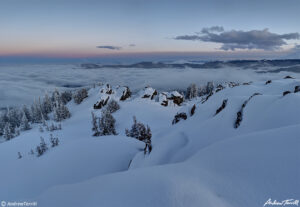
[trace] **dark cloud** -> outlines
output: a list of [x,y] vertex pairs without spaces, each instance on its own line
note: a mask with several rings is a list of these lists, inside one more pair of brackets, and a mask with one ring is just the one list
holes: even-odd
[[285,40],[300,39],[300,33],[293,33],[281,34],[271,33],[268,29],[247,31],[237,30],[225,31],[223,27],[215,26],[210,28],[203,28],[201,32],[194,35],[188,35],[178,36],[173,39],[178,40],[183,40],[198,41],[219,43],[223,45],[219,48],[223,50],[248,49],[253,49],[274,50],[278,49],[282,46],[287,44]]
[[115,46],[105,45],[103,46],[97,46],[97,48],[104,49],[116,50],[120,50],[123,48],[121,47]]
[[135,47],[137,45],[133,44],[129,44],[129,47]]

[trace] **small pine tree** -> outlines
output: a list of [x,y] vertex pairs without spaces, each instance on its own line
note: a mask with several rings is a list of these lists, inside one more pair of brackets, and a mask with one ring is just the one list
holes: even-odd
[[56,138],[52,136],[54,135],[50,134],[50,139],[51,147],[55,147],[58,146],[59,142],[59,140],[56,136]]
[[101,117],[99,121],[99,124],[100,136],[109,135],[115,135],[117,134],[115,130],[115,122],[116,122],[114,118],[109,111],[105,110],[102,113]]
[[40,137],[41,141],[40,145],[36,147],[37,155],[38,157],[44,154],[48,149],[47,145],[42,137]]
[[28,118],[27,117],[24,111],[23,114],[21,124],[21,130],[25,131],[31,129]]

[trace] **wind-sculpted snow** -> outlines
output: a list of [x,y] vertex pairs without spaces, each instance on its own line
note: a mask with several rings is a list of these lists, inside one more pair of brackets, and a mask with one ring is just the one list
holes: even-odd
[[[72,114],[71,118],[62,122],[62,130],[52,132],[61,139],[59,145],[39,157],[32,156],[28,153],[32,147],[38,144],[41,136],[48,137],[48,132],[39,132],[36,126],[11,140],[0,144],[0,161],[1,165],[0,188],[0,199],[16,201],[37,201],[40,206],[52,207],[111,206],[139,207],[154,206],[175,207],[179,206],[234,207],[246,207],[263,206],[268,199],[274,200],[299,199],[300,192],[299,183],[300,168],[298,164],[300,153],[299,149],[300,119],[300,93],[294,92],[295,88],[300,85],[300,79],[285,79],[283,75],[280,79],[272,79],[272,83],[265,85],[266,80],[245,84],[239,84],[234,87],[224,84],[221,91],[216,87],[213,94],[204,103],[201,97],[196,97],[179,104],[162,106],[159,99],[141,98],[145,93],[144,89],[123,101],[118,100],[122,93],[119,86],[111,85],[112,93],[101,92],[102,86],[91,88],[87,97],[78,105],[72,102],[67,105]],[[112,114],[116,121],[116,136],[105,136],[93,137],[91,112],[100,117],[102,109],[94,109],[93,105],[107,95],[117,101],[121,108]],[[143,151],[145,144],[133,138],[125,137],[125,129],[131,128],[133,116],[152,129],[152,152],[145,155]],[[243,109],[243,119],[238,128],[233,127],[242,105],[255,93],[262,94],[251,98]],[[182,119],[176,124],[172,125],[173,116],[184,112],[187,116],[186,120]],[[158,96],[165,91],[153,87],[152,92],[157,91]],[[292,91],[292,93],[282,97],[283,91]],[[22,153],[22,158],[18,160],[18,152]],[[195,106],[193,115],[189,112]]]

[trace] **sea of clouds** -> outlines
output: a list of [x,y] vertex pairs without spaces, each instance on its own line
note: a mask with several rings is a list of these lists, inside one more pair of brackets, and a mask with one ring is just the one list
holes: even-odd
[[[79,65],[52,65],[44,64],[42,65],[0,65],[0,108],[8,106],[18,106],[31,103],[40,96],[44,95],[48,91],[53,91],[55,88],[63,90],[85,86],[90,86],[97,82],[108,83],[115,85],[124,85],[128,86],[134,91],[138,90],[149,85],[159,90],[185,89],[191,83],[195,83],[199,85],[205,84],[209,81],[213,81],[217,83],[228,81],[245,82],[272,79],[279,79],[287,75],[291,72],[270,73],[258,73],[254,70],[248,69],[231,68],[211,69],[193,69],[189,68],[183,69],[173,69],[175,68],[165,69],[119,68],[82,69]],[[293,77],[300,78],[300,74],[292,73]]]

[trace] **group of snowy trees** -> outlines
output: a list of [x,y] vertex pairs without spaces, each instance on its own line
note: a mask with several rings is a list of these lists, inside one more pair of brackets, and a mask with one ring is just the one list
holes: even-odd
[[212,93],[215,87],[213,82],[208,82],[207,84],[199,87],[195,84],[194,83],[189,86],[186,91],[186,99],[192,99],[197,97],[200,96],[208,95]]
[[152,147],[151,140],[152,134],[149,126],[148,125],[146,126],[142,123],[137,121],[135,115],[133,118],[133,124],[130,130],[126,129],[125,128],[125,132],[126,136],[135,138],[145,143],[144,154],[149,153],[152,151]]
[[31,129],[31,125],[37,123],[41,123],[45,124],[46,120],[48,120],[51,118],[48,116],[52,116],[55,121],[59,122],[70,117],[71,115],[66,105],[72,98],[72,92],[68,91],[60,93],[57,89],[50,96],[46,93],[43,99],[39,98],[38,101],[34,101],[34,102],[29,108],[25,105],[21,108],[16,108],[9,107],[0,114],[0,136],[3,136],[6,140],[10,140],[14,137],[19,135],[20,131],[25,131]]
[[[38,157],[44,154],[48,149],[48,144],[44,141],[43,137],[40,138],[41,140],[40,144],[36,147],[36,152]],[[52,148],[58,146],[59,142],[59,141],[58,137],[53,137],[53,136],[51,133],[50,136],[49,140]]]
[[112,135],[116,135],[115,124],[116,121],[112,115],[112,113],[113,113],[120,109],[118,102],[112,99],[102,111],[101,113],[101,117],[99,119],[92,111],[92,126],[93,136],[99,136]]
[[80,104],[84,99],[88,97],[88,93],[87,89],[83,88],[84,89],[81,89],[75,92],[74,97],[73,95],[74,101],[76,104]]

